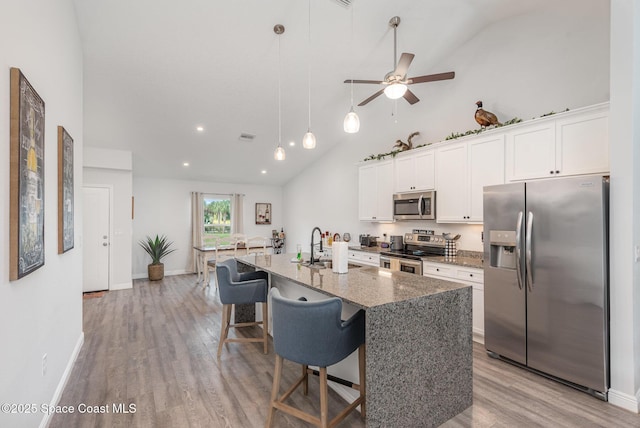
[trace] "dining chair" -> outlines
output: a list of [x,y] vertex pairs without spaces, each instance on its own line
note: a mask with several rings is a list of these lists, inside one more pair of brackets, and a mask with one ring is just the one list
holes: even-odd
[[247,254],[263,255],[267,255],[267,247],[268,239],[264,237],[260,236],[254,236],[247,238],[247,242],[246,244],[247,250]]
[[[202,287],[203,289],[210,285],[210,281],[211,277],[210,273],[213,272],[214,274],[213,278],[215,279],[216,264],[220,261],[219,253],[218,252],[219,242],[218,238],[212,238],[210,246],[215,248],[213,252],[213,257],[205,255],[203,258],[206,258],[205,262],[205,266],[203,274],[203,282]],[[216,281],[216,289],[217,287],[217,279]]]
[[234,246],[234,257],[238,257],[238,250],[242,250],[243,248],[246,252],[247,250],[247,236],[244,234],[236,233],[230,235],[231,244]]
[[[361,309],[346,321],[341,321],[342,301],[338,298],[331,298],[319,301],[293,300],[282,296],[277,288],[272,288],[270,293],[272,310],[272,334],[276,358],[271,397],[266,426],[271,428],[276,409],[322,428],[332,427],[342,420],[360,404],[361,417],[366,418],[365,387],[365,312]],[[318,374],[320,378],[320,417],[307,413],[284,402],[295,390],[298,386],[303,385],[303,394],[308,394],[308,374]],[[335,380],[359,391],[358,397],[330,421],[328,417],[328,399],[327,380]],[[353,353],[358,348],[359,376],[359,385],[327,374],[327,367],[338,363]],[[279,392],[284,358],[302,365],[302,376],[283,394],[279,396]],[[309,369],[309,366],[319,366],[319,372]]]

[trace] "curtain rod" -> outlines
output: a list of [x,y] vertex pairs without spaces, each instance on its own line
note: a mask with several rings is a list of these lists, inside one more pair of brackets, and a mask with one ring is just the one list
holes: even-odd
[[[236,194],[230,193],[232,194],[220,193],[202,192],[204,196],[205,195],[211,195],[228,196],[233,196]],[[241,194],[241,193],[238,195],[242,196],[246,196],[245,194]]]

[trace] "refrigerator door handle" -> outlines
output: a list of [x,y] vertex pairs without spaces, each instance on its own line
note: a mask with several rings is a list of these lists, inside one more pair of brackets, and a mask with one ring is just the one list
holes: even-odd
[[515,262],[516,268],[517,280],[519,289],[523,288],[522,274],[521,261],[521,235],[523,219],[523,213],[521,210],[518,214],[518,218],[516,228],[516,243],[515,241],[516,249],[516,258]]
[[527,220],[526,241],[526,247],[525,251],[526,255],[526,266],[529,292],[533,292],[533,284],[532,261],[532,239],[533,217],[533,213],[529,211]]
[[423,195],[421,194],[419,198],[418,207],[419,216],[422,220],[423,214],[423,209],[422,211],[423,203]]

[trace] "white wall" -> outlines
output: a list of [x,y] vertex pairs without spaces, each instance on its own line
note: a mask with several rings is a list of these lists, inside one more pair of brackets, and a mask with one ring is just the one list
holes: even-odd
[[640,295],[638,291],[640,284],[640,263],[634,260],[634,246],[640,245],[640,28],[640,6],[636,0],[612,0],[611,5],[611,93],[610,136],[611,141],[610,238],[611,378],[610,402],[636,412],[640,410]]
[[98,149],[86,146],[83,162],[84,186],[109,187],[112,192],[111,199],[113,204],[111,211],[114,215],[110,222],[112,227],[109,239],[110,245],[110,257],[109,290],[123,289],[132,287],[132,198],[133,189],[132,158],[131,152],[119,150]]
[[[147,266],[150,262],[149,257],[137,243],[146,236],[166,235],[177,251],[163,259],[166,275],[185,273],[188,267],[191,254],[191,192],[216,193],[223,194],[240,193],[245,195],[243,215],[244,219],[244,233],[250,236],[255,235],[271,237],[272,229],[280,230],[283,225],[282,187],[239,184],[198,182],[194,181],[160,179],[141,177],[133,177],[133,192],[135,199],[135,218],[133,222],[133,278],[147,278]],[[255,204],[257,203],[272,203],[272,225],[255,225]]]
[[[1,200],[0,221],[2,232],[0,242],[0,344],[0,403],[25,403],[48,404],[55,400],[67,370],[82,342],[82,191],[83,118],[82,111],[82,54],[73,6],[71,0],[26,0],[18,2],[3,1],[0,6],[0,83],[0,120],[2,155],[0,165]],[[15,281],[9,281],[9,73],[10,67],[19,67],[45,102],[45,265],[22,279]],[[75,247],[64,254],[57,254],[57,125],[63,125],[74,140]],[[0,427],[38,426],[45,416],[41,413],[13,415],[2,412],[0,416]],[[42,375],[42,357],[47,353],[47,372]]]
[[[554,5],[548,10],[526,14],[497,23],[474,36],[449,56],[440,61],[439,68],[425,72],[456,71],[455,80],[420,85],[421,101],[411,107],[402,99],[395,103],[382,96],[364,107],[355,107],[361,121],[360,133],[352,135],[345,134],[340,145],[286,185],[284,191],[286,222],[289,227],[288,251],[292,251],[297,243],[309,246],[311,229],[316,225],[333,233],[350,232],[354,241],[362,232],[382,237],[382,233],[401,234],[415,228],[432,229],[462,234],[458,248],[481,252],[480,226],[437,224],[431,221],[378,224],[357,221],[357,163],[371,154],[389,152],[397,139],[405,140],[410,133],[417,130],[422,134],[412,141],[415,145],[440,141],[453,132],[462,132],[479,127],[474,119],[475,101],[483,100],[486,109],[496,113],[502,121],[517,117],[528,119],[550,112],[596,104],[609,100],[609,2],[599,0],[583,1],[567,0]],[[349,110],[348,97],[345,98],[344,114]],[[393,105],[397,105],[397,112],[392,115]]]

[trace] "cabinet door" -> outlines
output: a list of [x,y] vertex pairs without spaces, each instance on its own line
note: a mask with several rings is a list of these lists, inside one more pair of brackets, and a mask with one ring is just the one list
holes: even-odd
[[440,223],[453,222],[467,222],[468,183],[467,164],[467,143],[462,143],[443,147],[437,150],[436,157],[436,183],[437,187],[436,198],[436,221]]
[[414,190],[415,184],[415,158],[411,156],[405,156],[400,158],[395,159],[394,175],[395,177],[395,192],[409,192]]
[[417,154],[414,158],[415,184],[415,190],[431,190],[435,189],[435,152],[432,150]]
[[608,109],[587,115],[560,119],[556,123],[556,165],[560,176],[609,172],[609,142]]
[[469,221],[476,222],[483,222],[483,190],[484,186],[504,184],[505,180],[504,147],[504,135],[498,135],[494,137],[470,142],[468,148],[469,154],[468,158],[469,166]]
[[522,125],[516,131],[506,132],[506,175],[507,181],[515,181],[555,176],[555,122],[549,121],[542,124]]
[[376,165],[368,165],[359,167],[359,220],[372,220],[376,213],[377,207],[377,169]]
[[377,195],[376,214],[374,217],[376,220],[391,221],[393,220],[393,163],[390,161],[382,163],[379,163],[377,169]]

